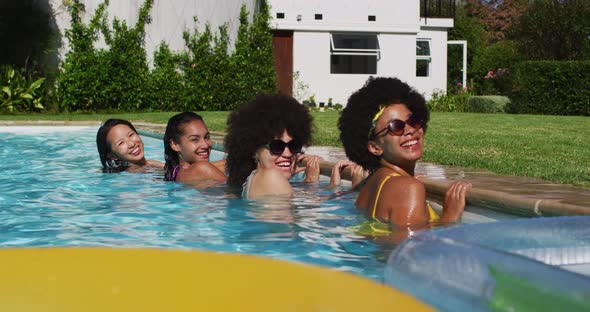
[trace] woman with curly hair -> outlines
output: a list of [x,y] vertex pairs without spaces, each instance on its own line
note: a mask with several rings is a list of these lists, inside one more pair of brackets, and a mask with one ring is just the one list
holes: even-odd
[[405,83],[396,78],[375,78],[371,77],[361,89],[352,94],[339,119],[340,135],[347,157],[370,172],[357,197],[356,206],[372,219],[413,229],[420,228],[436,222],[441,223],[458,221],[464,211],[466,191],[471,185],[464,182],[455,182],[448,188],[444,201],[442,214],[440,218],[426,200],[426,193],[424,185],[414,177],[416,162],[422,157],[424,144],[424,135],[428,126],[429,114],[424,97]]
[[201,116],[193,112],[184,112],[174,115],[169,119],[163,139],[165,150],[165,180],[187,183],[202,187],[207,185],[225,182],[226,178],[223,172],[224,171],[225,161],[209,162],[210,154],[212,150],[212,143],[209,131],[204,122]]
[[[305,177],[304,182],[318,182],[320,157],[303,154],[303,147],[310,144],[312,135],[312,118],[307,109],[293,98],[285,95],[259,95],[256,99],[230,114],[228,118],[228,130],[224,144],[227,155],[226,162],[226,171],[228,175],[228,185],[235,187],[242,187],[242,197],[246,199],[253,199],[272,194],[292,194],[293,190],[290,184],[289,180],[296,172],[305,171]],[[299,167],[295,164],[305,159],[306,163],[305,167]]]
[[163,165],[160,161],[145,159],[143,142],[141,138],[134,127],[129,121],[120,119],[107,119],[98,130],[96,139],[99,156],[104,172],[119,172],[123,171],[138,172],[148,169],[162,169]]

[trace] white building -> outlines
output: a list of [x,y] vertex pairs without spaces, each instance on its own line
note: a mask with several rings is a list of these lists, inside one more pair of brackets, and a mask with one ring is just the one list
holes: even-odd
[[[338,103],[345,104],[349,95],[362,86],[369,76],[386,76],[397,77],[413,86],[428,98],[437,90],[445,91],[447,82],[447,30],[453,26],[454,0],[268,0],[271,10],[274,49],[279,91],[293,95],[301,101],[314,97],[316,102],[327,104],[330,98],[334,104]],[[146,28],[146,49],[149,60],[160,43],[165,42],[174,50],[185,49],[182,37],[183,30],[192,30],[195,26],[194,17],[198,19],[199,30],[203,30],[204,24],[208,22],[213,30],[228,22],[230,38],[235,39],[239,25],[238,19],[241,6],[245,5],[249,12],[256,11],[259,0],[155,0],[151,12],[152,22]],[[114,0],[108,7],[108,16],[125,20],[130,26],[135,23],[144,0]],[[57,24],[62,33],[69,25],[69,16],[62,5],[68,0],[51,0]],[[81,0],[87,8],[83,20],[88,21],[102,0]],[[434,16],[445,16],[448,18],[434,18]]]
[[[424,0],[368,0],[364,1],[352,0],[270,0],[271,5],[272,25],[276,30],[274,38],[276,64],[279,77],[279,87],[284,93],[291,89],[301,102],[313,95],[317,103],[327,103],[331,97],[333,103],[345,104],[349,95],[362,86],[369,76],[384,76],[397,77],[411,85],[428,97],[436,90],[446,90],[447,78],[447,30],[453,26],[452,11],[454,12],[454,1],[431,0],[430,10],[437,5],[447,5],[447,10],[443,13],[450,18],[434,18],[421,16],[421,6],[429,2]],[[295,73],[295,80],[291,86],[289,82]],[[437,9],[431,16],[442,12]]]
[[[152,22],[146,26],[145,44],[147,56],[151,60],[153,53],[163,41],[173,50],[181,50],[186,49],[182,35],[185,30],[193,31],[197,26],[199,31],[203,31],[206,23],[210,24],[212,31],[216,32],[219,26],[227,23],[230,40],[235,40],[238,31],[240,10],[243,4],[251,15],[256,9],[256,0],[155,0],[150,14]],[[116,18],[126,21],[129,26],[133,26],[137,21],[140,9],[145,0],[111,0],[107,8],[107,14],[110,20]],[[70,26],[70,16],[65,7],[71,0],[50,0],[58,28],[63,35]],[[95,11],[104,0],[79,0],[85,7],[85,11],[82,15],[82,19],[85,23],[89,22]],[[62,48],[62,56],[68,48],[66,39]]]

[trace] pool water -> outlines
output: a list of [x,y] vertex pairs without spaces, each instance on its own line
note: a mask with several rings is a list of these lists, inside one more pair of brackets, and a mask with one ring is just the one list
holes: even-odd
[[[355,194],[333,196],[335,192],[326,188],[327,180],[321,181],[320,187],[295,183],[296,193],[293,199],[262,202],[249,202],[238,198],[223,186],[199,190],[163,180],[160,173],[136,174],[130,173],[102,174],[95,141],[97,127],[71,128],[6,128],[0,128],[0,190],[0,247],[79,246],[139,247],[208,250],[243,253],[326,266],[337,270],[351,272],[381,281],[387,257],[393,246],[381,246],[362,236],[356,235],[350,227],[365,220],[354,208]],[[143,136],[147,158],[162,160],[163,146],[161,140]]]

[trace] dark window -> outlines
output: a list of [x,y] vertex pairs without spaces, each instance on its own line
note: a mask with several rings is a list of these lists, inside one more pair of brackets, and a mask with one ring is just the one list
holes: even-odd
[[416,43],[416,77],[429,77],[430,75],[431,52],[430,45],[430,40],[424,39],[418,39]]
[[321,14],[315,14],[315,20],[321,20],[323,19],[323,15]]
[[380,57],[378,39],[376,34],[331,34],[331,74],[377,74],[377,63]]
[[376,16],[372,15],[369,15],[368,17],[368,21],[376,21]]
[[284,19],[285,15],[284,13],[277,13],[276,16],[277,19]]

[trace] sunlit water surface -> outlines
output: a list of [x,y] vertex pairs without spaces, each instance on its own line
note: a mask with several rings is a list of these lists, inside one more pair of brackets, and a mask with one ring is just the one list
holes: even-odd
[[[223,186],[200,190],[162,180],[162,173],[135,174],[131,173],[101,174],[95,138],[97,128],[70,129],[56,128],[50,132],[30,128],[25,131],[0,127],[0,219],[0,248],[44,246],[80,246],[139,247],[208,250],[243,253],[320,265],[355,273],[381,281],[386,259],[391,248],[378,245],[364,237],[355,234],[351,227],[365,220],[354,209],[355,194],[334,195],[336,191],[327,189],[327,181],[322,181],[320,187],[296,183],[295,197],[289,200],[264,202],[249,202],[236,197]],[[147,158],[162,160],[163,146],[162,141],[143,136]]]

